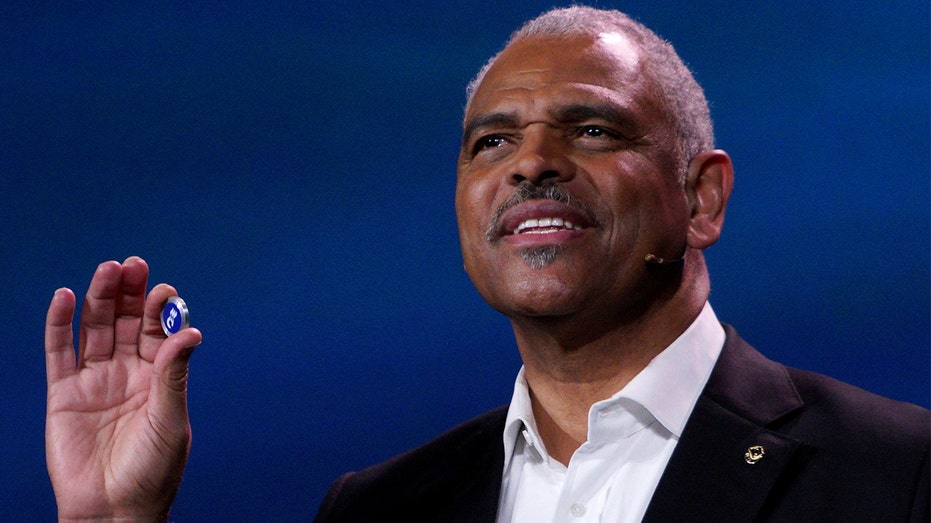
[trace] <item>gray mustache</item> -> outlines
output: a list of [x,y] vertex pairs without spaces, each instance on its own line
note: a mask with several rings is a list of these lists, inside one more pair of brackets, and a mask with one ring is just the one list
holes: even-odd
[[498,207],[493,215],[491,223],[486,232],[486,240],[495,241],[501,217],[511,208],[522,203],[533,200],[549,200],[556,201],[583,213],[591,224],[595,225],[599,223],[593,210],[589,206],[572,195],[556,182],[542,185],[536,185],[525,180],[516,186],[514,194]]

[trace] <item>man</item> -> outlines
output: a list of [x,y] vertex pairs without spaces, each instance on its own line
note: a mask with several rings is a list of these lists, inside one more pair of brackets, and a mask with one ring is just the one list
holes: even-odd
[[[320,521],[928,521],[930,414],[924,409],[887,400],[818,375],[790,369],[765,359],[716,318],[707,300],[711,284],[701,251],[718,240],[734,175],[729,157],[714,146],[705,96],[669,45],[620,13],[577,7],[545,14],[521,28],[471,84],[459,159],[456,204],[465,268],[482,297],[511,320],[523,364],[510,406],[487,413],[400,457],[337,480],[316,515]],[[179,483],[190,439],[185,400],[188,359],[201,334],[189,328],[165,340],[158,329],[158,308],[175,290],[160,284],[145,298],[147,268],[140,258],[101,264],[91,283],[81,317],[81,345],[76,368],[70,337],[75,295],[66,289],[56,292],[49,309],[46,338],[49,385],[47,447],[49,467],[62,519],[165,519]]]

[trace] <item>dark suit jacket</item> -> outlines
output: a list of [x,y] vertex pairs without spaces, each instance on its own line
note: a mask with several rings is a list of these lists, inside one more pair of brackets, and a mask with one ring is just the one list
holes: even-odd
[[[929,444],[931,440],[931,413],[919,407],[890,400],[820,375],[784,367],[763,357],[726,325],[727,338],[722,353],[670,459],[647,510],[644,521],[670,522],[813,521],[864,522],[929,521]],[[335,482],[319,509],[316,522],[430,521],[435,522],[494,522],[498,502],[503,464],[502,435],[507,407],[498,408],[455,428],[428,444],[363,471],[342,476]],[[752,446],[762,446],[764,455],[751,465],[744,455]]]

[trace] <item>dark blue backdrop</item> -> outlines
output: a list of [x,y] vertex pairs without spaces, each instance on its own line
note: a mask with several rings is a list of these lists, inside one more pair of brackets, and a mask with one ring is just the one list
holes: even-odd
[[[551,0],[476,5],[407,0],[375,6],[364,2],[240,2],[195,6],[193,2],[144,7],[121,2],[5,3],[0,7],[0,287],[3,299],[0,363],[0,520],[51,520],[55,512],[43,454],[44,376],[41,329],[52,290],[67,285],[82,295],[97,262],[138,254],[150,261],[153,281],[171,281],[187,300],[206,340],[193,358],[190,403],[195,432],[193,452],[174,513],[175,521],[308,520],[333,477],[412,447],[467,417],[507,401],[519,365],[507,321],[482,303],[462,271],[452,203],[463,85],[520,22],[551,6]],[[723,240],[709,251],[715,311],[766,354],[787,364],[815,369],[889,396],[929,406],[929,7],[927,2],[677,2],[599,2],[629,11],[674,43],[708,91],[720,145],[736,162],[737,180]]]

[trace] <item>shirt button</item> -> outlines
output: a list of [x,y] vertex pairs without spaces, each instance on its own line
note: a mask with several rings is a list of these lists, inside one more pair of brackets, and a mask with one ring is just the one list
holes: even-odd
[[586,509],[584,505],[578,503],[574,503],[570,508],[570,512],[573,517],[579,518],[585,515]]

